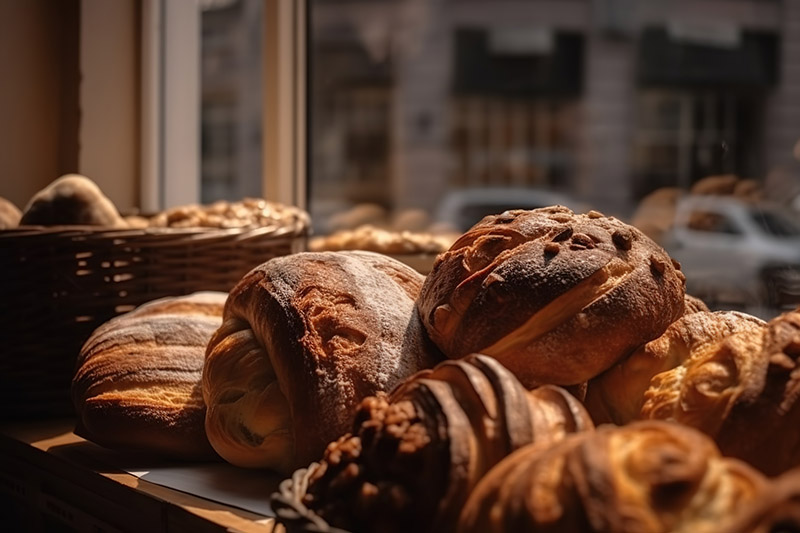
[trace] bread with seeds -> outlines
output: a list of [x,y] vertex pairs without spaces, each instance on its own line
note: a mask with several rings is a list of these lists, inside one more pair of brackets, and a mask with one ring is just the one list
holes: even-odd
[[556,206],[532,210],[514,210],[484,218],[458,239],[448,251],[440,255],[425,282],[418,300],[419,313],[431,338],[449,358],[459,358],[474,352],[491,355],[510,369],[528,387],[540,384],[576,385],[595,376],[638,347],[662,334],[668,325],[684,313],[685,278],[677,265],[659,245],[634,227],[594,211],[578,215],[566,207]]

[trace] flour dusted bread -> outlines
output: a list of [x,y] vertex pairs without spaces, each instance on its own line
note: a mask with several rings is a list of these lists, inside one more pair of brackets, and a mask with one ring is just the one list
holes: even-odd
[[442,253],[426,279],[418,303],[420,314],[432,339],[450,359],[477,352],[493,356],[513,371],[526,386],[544,383],[575,385],[594,377],[632,350],[663,333],[667,326],[684,313],[685,278],[664,250],[631,225],[593,211],[579,215],[564,207],[557,206],[526,211],[516,210],[484,218],[455,242],[448,252]]
[[226,294],[218,292],[199,292],[191,295],[165,298],[147,303],[126,314],[113,318],[96,329],[81,350],[72,384],[72,396],[78,419],[77,433],[89,440],[109,448],[149,453],[182,459],[209,459],[217,457],[206,438],[204,429],[205,407],[200,389],[206,344],[221,323]]
[[755,500],[768,483],[765,477],[741,461],[722,457],[712,440],[697,430],[676,424],[659,421],[642,421],[620,427],[609,425],[599,426],[596,431],[573,434],[549,447],[526,446],[499,463],[479,482],[461,513],[458,531],[466,533],[497,533],[514,531],[558,533],[716,533],[733,520],[743,505]]
[[225,308],[224,322],[209,343],[203,377],[203,391],[207,406],[206,429],[210,442],[224,459],[239,466],[271,468],[285,473],[320,457],[326,445],[349,430],[356,405],[365,397],[392,388],[414,372],[433,366],[441,357],[426,337],[413,305],[423,281],[422,275],[400,262],[376,253],[359,251],[337,252],[306,252],[275,258],[253,269],[232,290]]
[[645,393],[640,417],[670,420],[697,428],[714,438],[724,454],[743,459],[769,475],[775,475],[800,464],[800,372],[798,365],[800,354],[800,311],[795,310],[773,318],[763,328],[738,332],[704,349],[696,351],[674,368],[655,375]]
[[641,347],[599,376],[589,381],[584,402],[596,423],[612,422],[618,424],[624,424],[640,417],[646,393],[656,375],[673,369],[709,350],[716,350],[718,345],[731,335],[741,332],[757,336],[763,335],[766,323],[758,317],[737,311],[695,311],[683,316],[668,327],[664,334]]
[[111,200],[102,192],[95,182],[84,176],[76,174],[68,174],[57,179],[33,196],[24,209],[19,225],[92,225],[123,228],[128,226]]
[[[352,531],[408,532],[436,532],[455,531],[457,516],[473,487],[492,466],[518,448],[534,442],[544,445],[562,440],[569,434],[593,429],[593,424],[580,403],[560,387],[544,386],[531,392],[527,391],[509,371],[490,357],[472,354],[460,360],[443,362],[432,370],[420,372],[404,382],[389,395],[371,396],[362,402],[351,432],[329,445],[321,461],[312,465],[305,494],[294,495],[304,507],[333,526]],[[280,519],[284,514],[280,497],[272,503]],[[302,493],[304,484],[298,484],[292,488]]]

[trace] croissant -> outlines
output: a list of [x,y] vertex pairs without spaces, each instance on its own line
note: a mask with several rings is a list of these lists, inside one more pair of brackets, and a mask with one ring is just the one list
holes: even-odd
[[529,388],[539,384],[577,385],[599,374],[634,349],[662,334],[668,325],[684,313],[685,276],[662,248],[631,225],[595,212],[576,214],[564,206],[527,210],[514,210],[485,218],[458,239],[447,252],[439,255],[423,286],[417,305],[429,336],[449,358],[458,358],[474,351],[490,355],[506,366]]
[[576,434],[548,447],[533,445],[523,447],[499,463],[479,482],[466,503],[460,516],[458,531],[463,532],[500,532],[519,531],[534,532],[693,533],[714,532],[746,502],[754,500],[767,484],[766,478],[743,462],[722,457],[713,442],[701,432],[681,425],[660,421],[638,421],[622,427],[610,425],[599,426],[596,431]]
[[765,322],[757,317],[737,311],[699,311],[686,314],[669,326],[660,337],[644,345],[605,372],[588,383],[584,403],[596,424],[610,422],[621,425],[639,418],[645,400],[644,396],[651,384],[651,380],[659,373],[673,369],[691,358],[708,351],[735,333],[744,331],[757,336],[764,332]]
[[[441,363],[431,371],[424,371],[407,380],[389,395],[369,397],[360,405],[352,433],[329,445],[321,462],[311,465],[307,493],[293,496],[310,512],[336,527],[354,531],[452,531],[461,508],[471,490],[487,470],[514,450],[532,442],[547,443],[557,441],[572,433],[593,429],[592,422],[579,402],[558,386],[545,386],[529,392],[498,362],[484,355],[471,354],[463,359]],[[282,516],[280,502],[287,499],[278,498],[278,518]]]
[[401,262],[373,252],[349,251],[345,252],[299,253],[272,259],[253,269],[230,292],[221,325],[208,344],[203,372],[203,394],[207,407],[205,427],[211,445],[226,461],[242,467],[267,468],[286,473],[321,456],[327,444],[350,430],[354,409],[364,397],[393,388],[405,378],[422,369],[434,366],[442,357],[426,337],[413,305],[424,277]]
[[800,311],[795,310],[773,318],[762,328],[738,332],[705,349],[694,352],[676,368],[655,375],[645,393],[641,413],[642,418],[673,420],[699,429],[714,438],[724,454],[741,458],[768,475],[776,475],[800,463],[800,373],[797,360],[800,355]]

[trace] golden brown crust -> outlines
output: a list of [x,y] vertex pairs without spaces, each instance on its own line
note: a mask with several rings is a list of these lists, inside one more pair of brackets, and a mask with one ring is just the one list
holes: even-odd
[[202,292],[187,296],[164,298],[143,305],[100,326],[85,343],[79,356],[72,384],[73,403],[79,418],[78,433],[87,439],[109,448],[148,452],[183,459],[206,459],[217,458],[206,437],[204,428],[205,408],[200,387],[206,344],[220,324],[226,295],[218,292]]
[[34,195],[23,210],[20,225],[94,225],[115,228],[124,228],[128,226],[112,202],[90,178],[76,174],[68,174],[57,179]]
[[737,332],[762,333],[766,325],[764,321],[754,316],[736,311],[697,311],[685,315],[670,325],[662,335],[641,347],[605,372],[589,382],[584,403],[597,424],[610,422],[621,425],[640,417],[645,393],[651,385],[651,380],[658,374],[675,368],[696,355],[712,348]]
[[714,438],[724,454],[741,458],[767,474],[774,475],[800,463],[800,386],[797,359],[800,355],[800,312],[792,311],[770,320],[762,331],[742,331],[707,349],[694,353],[678,367],[655,376],[646,394],[641,417],[673,420],[698,428]]
[[448,357],[457,358],[476,351],[495,357],[514,372],[526,386],[547,383],[572,386],[597,375],[632,350],[663,333],[669,324],[683,314],[685,278],[666,252],[636,228],[596,212],[578,214],[559,206],[528,211],[510,211],[483,219],[459,239],[448,252],[440,255],[422,290],[417,306],[430,336]]
[[13,203],[5,198],[0,197],[0,229],[8,229],[18,227],[22,214],[21,210]]
[[765,478],[742,462],[721,457],[713,442],[700,432],[680,425],[657,421],[644,421],[621,427],[605,425],[590,433],[578,433],[550,446],[529,446],[522,448],[499,463],[480,481],[467,502],[460,516],[459,531],[472,532],[533,531],[538,532],[614,532],[623,533],[714,532],[747,501],[753,500],[766,484]]
[[364,397],[389,389],[414,372],[433,366],[441,357],[425,336],[413,304],[424,278],[418,272],[393,259],[371,252],[349,251],[345,252],[302,253],[275,258],[253,269],[231,290],[222,326],[209,343],[203,378],[203,390],[207,406],[206,429],[213,446],[228,461],[241,466],[271,468],[285,472],[319,458],[327,444],[350,429],[354,408]]
[[528,393],[503,365],[486,356],[472,354],[460,360],[443,362],[431,371],[424,371],[410,378],[388,396],[367,398],[362,404],[352,433],[329,446],[317,471],[312,476],[304,503],[332,525],[356,531],[453,531],[460,509],[478,480],[495,464],[513,451],[532,442],[548,443],[562,439],[568,434],[593,429],[591,421],[580,403],[559,387],[549,386]]
[[771,480],[768,487],[762,491],[756,500],[746,505],[731,523],[720,529],[720,533],[789,533],[800,531],[800,469],[795,468]]

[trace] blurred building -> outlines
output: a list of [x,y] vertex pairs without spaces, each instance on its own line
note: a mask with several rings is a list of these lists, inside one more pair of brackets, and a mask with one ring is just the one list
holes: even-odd
[[762,180],[780,168],[781,185],[794,186],[792,149],[800,136],[800,2],[772,0],[392,0],[372,1],[314,0],[310,2],[311,204],[374,202],[396,209],[414,207],[432,210],[449,189],[503,184],[554,189],[566,192],[608,213],[628,214],[640,197],[661,186],[687,187],[710,174],[731,173]]

